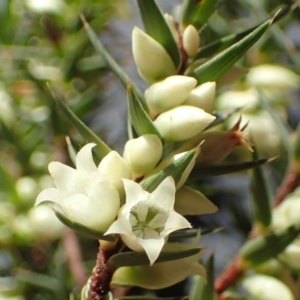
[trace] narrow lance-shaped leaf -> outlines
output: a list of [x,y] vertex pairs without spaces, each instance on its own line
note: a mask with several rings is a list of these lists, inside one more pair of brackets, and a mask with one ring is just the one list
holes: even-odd
[[197,29],[199,29],[205,24],[212,14],[215,11],[218,0],[201,0],[203,1],[198,1],[199,4],[198,5],[195,12],[194,13],[192,23]]
[[158,136],[162,141],[163,139],[147,113],[144,109],[136,94],[134,90],[130,84],[128,84],[127,89],[128,102],[129,112],[129,117],[133,126],[135,130],[139,136],[146,134],[154,134]]
[[296,224],[287,228],[273,231],[264,235],[249,241],[241,248],[240,253],[245,267],[258,265],[270,259],[275,257],[281,253],[300,233],[300,224]]
[[52,91],[50,87],[49,87],[53,98],[55,102],[61,110],[64,115],[68,118],[71,123],[77,130],[82,136],[85,139],[90,142],[93,142],[97,144],[97,147],[94,148],[95,153],[101,161],[111,150],[93,131],[78,118],[64,102],[59,96]]
[[[250,186],[252,197],[252,207],[254,215],[256,225],[261,229],[268,228],[271,223],[272,219],[271,207],[270,196],[270,192],[268,189],[268,184],[262,170],[261,166],[256,166],[258,167],[253,168]],[[253,159],[258,161],[258,155],[254,146]]]
[[191,173],[191,175],[189,178],[191,181],[213,176],[217,176],[227,174],[243,171],[250,169],[268,162],[269,161],[271,161],[271,159],[260,159],[258,160],[241,162],[241,163],[221,165],[201,166],[196,165]]
[[[201,58],[213,56],[214,54],[223,50],[227,48],[235,43],[239,41],[254,30],[263,24],[263,23],[260,24],[238,33],[229,35],[220,39],[220,40],[211,43],[200,48],[197,54],[194,58],[194,61]],[[280,20],[290,12],[293,8],[292,6],[287,6],[279,11],[275,16],[272,22],[272,24],[279,21]]]
[[188,74],[189,76],[193,76],[197,79],[199,84],[204,83],[210,81],[216,81],[230,69],[246,52],[263,34],[271,24],[271,19],[261,25],[237,43],[233,45],[213,58],[209,60]]
[[186,27],[193,22],[193,16],[199,2],[198,0],[184,0],[182,4],[181,22],[181,26]]
[[207,277],[205,282],[203,278],[199,276],[195,276],[194,279],[194,287],[193,285],[194,290],[191,289],[191,294],[190,294],[188,299],[191,300],[214,300],[217,298],[216,295],[214,288],[214,255],[212,254],[209,258],[206,264]]
[[[134,266],[145,265],[149,266],[149,259],[146,253],[140,253],[129,251],[131,252],[119,253],[114,255],[108,260],[107,265],[110,270],[114,271],[120,267],[129,266]],[[164,262],[176,260],[184,258],[200,253],[201,249],[199,248],[194,248],[190,249],[176,251],[162,251],[159,256],[155,262],[156,263]]]
[[161,170],[149,176],[140,182],[140,184],[146,191],[150,192],[154,191],[157,186],[168,176],[172,176],[176,184],[180,182],[182,178],[184,173],[189,166],[193,159],[197,156],[199,152],[198,148],[191,150],[187,152],[179,158],[175,160],[174,159],[171,163]]
[[83,16],[82,15],[82,20],[85,29],[91,42],[95,48],[95,49],[101,56],[112,71],[118,78],[124,87],[125,88],[127,88],[127,84],[130,83],[141,103],[146,111],[147,111],[147,106],[142,91],[134,84],[123,70],[110,54],[107,51],[102,43],[99,39],[97,35],[89,25]]
[[166,50],[172,59],[177,69],[180,65],[181,61],[180,53],[178,47],[178,46],[170,29],[166,21],[162,12],[154,0],[137,0],[140,10],[141,15],[145,29],[146,33],[150,35],[154,39],[162,45]]
[[102,233],[94,230],[76,222],[74,222],[67,218],[62,214],[54,209],[53,209],[58,219],[64,224],[70,228],[71,228],[77,232],[90,238],[100,240],[98,239],[110,241],[112,242],[115,241],[115,237],[112,235],[104,235],[104,232]]

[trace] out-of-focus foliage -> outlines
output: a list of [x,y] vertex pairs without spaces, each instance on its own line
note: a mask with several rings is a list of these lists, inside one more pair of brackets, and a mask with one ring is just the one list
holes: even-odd
[[[72,276],[64,249],[64,227],[44,208],[33,209],[34,200],[38,192],[51,184],[46,173],[48,162],[52,160],[69,161],[64,136],[71,135],[77,145],[85,144],[68,121],[64,119],[55,106],[46,82],[62,96],[76,115],[88,123],[91,112],[100,111],[99,99],[104,88],[100,81],[100,77],[106,69],[102,59],[94,50],[83,27],[79,15],[83,14],[94,31],[108,30],[107,21],[116,18],[116,7],[127,9],[127,1],[84,0],[50,1],[18,0],[1,2],[0,9],[0,147],[0,299],[58,299],[68,299],[70,294],[78,297],[80,288]],[[274,85],[260,86],[251,79],[251,72],[234,86],[228,85],[220,89],[219,107],[231,109],[222,99],[227,90],[254,91],[254,109],[243,103],[247,117],[260,118],[264,123],[268,117],[274,124],[271,142],[279,142],[265,151],[264,156],[282,155],[268,171],[273,173],[271,185],[275,187],[286,171],[289,159],[285,146],[289,142],[287,135],[300,119],[297,85],[287,87],[279,93]],[[217,272],[221,269],[246,237],[251,223],[245,197],[247,182],[242,177],[217,181],[219,190],[214,189],[214,181],[205,185],[220,207],[220,212],[209,219],[191,218],[192,223],[211,229],[230,223],[230,230],[226,233],[220,233],[202,239],[211,247],[215,239]],[[277,62],[300,74],[299,6],[294,12],[278,23],[273,25],[260,41],[246,54],[240,64],[246,67]],[[230,0],[218,2],[218,8],[201,33],[201,43],[206,45],[233,33],[241,32],[264,21],[283,4],[290,4],[292,1],[259,1]],[[94,259],[94,244],[86,240],[81,245],[85,260]],[[248,154],[237,150],[227,161],[235,161]],[[273,118],[267,109],[278,112],[284,121],[284,125]],[[260,92],[267,98],[265,109],[261,111]],[[217,194],[223,194],[222,204]],[[226,123],[229,128],[236,120]],[[96,132],[103,137],[106,131]],[[160,295],[171,295],[169,290]],[[266,126],[261,124],[259,132]],[[222,243],[221,252],[217,247]]]

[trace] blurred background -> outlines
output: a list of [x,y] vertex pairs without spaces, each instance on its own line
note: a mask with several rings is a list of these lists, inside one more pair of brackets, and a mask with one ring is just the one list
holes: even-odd
[[[135,1],[123,0],[108,1],[102,0],[1,0],[0,5],[0,227],[0,300],[49,299],[79,299],[81,287],[93,267],[97,251],[97,242],[75,234],[64,227],[47,207],[33,208],[36,196],[43,189],[52,185],[47,169],[48,162],[55,160],[70,164],[65,137],[69,135],[74,146],[78,148],[86,143],[55,106],[47,84],[64,98],[69,107],[112,148],[122,152],[126,139],[126,93],[92,46],[82,26],[80,14],[84,16],[113,56],[141,88],[146,87],[137,74],[131,53],[131,33],[133,26],[141,24]],[[300,66],[300,10],[298,6],[291,14],[271,27],[259,42],[249,50],[238,66],[251,70],[242,79],[234,83],[219,85],[216,106],[217,110],[243,106],[244,121],[251,120],[248,127],[252,138],[258,146],[261,157],[280,157],[265,168],[274,194],[288,167],[288,147],[290,135],[300,120],[299,82]],[[207,179],[199,182],[200,189],[209,198],[217,204],[220,210],[217,214],[190,218],[192,225],[207,230],[223,227],[223,231],[203,236],[201,242],[208,253],[215,252],[216,273],[220,272],[237,251],[251,230],[250,196],[247,172]],[[264,1],[260,0],[220,0],[217,10],[201,33],[201,44],[205,45],[225,36],[243,31],[264,21],[281,7],[292,2],[287,0]],[[176,15],[180,1],[158,1],[163,11]],[[177,289],[158,291],[157,295],[170,296],[187,293],[188,283],[178,285]],[[237,149],[226,160],[236,161],[250,156],[242,149]],[[257,90],[262,88],[270,111],[262,107]],[[222,126],[230,129],[236,116]],[[268,69],[256,69],[263,65]]]

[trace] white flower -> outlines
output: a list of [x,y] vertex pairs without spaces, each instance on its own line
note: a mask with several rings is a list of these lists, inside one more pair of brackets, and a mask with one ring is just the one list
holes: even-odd
[[151,194],[142,189],[141,185],[129,180],[123,179],[126,195],[126,203],[121,209],[117,220],[113,223],[105,234],[120,234],[122,239],[127,246],[133,250],[139,252],[146,252],[152,265],[158,257],[165,242],[166,238],[171,232],[184,228],[192,227],[186,219],[174,211],[175,192],[176,190],[173,178],[168,176]]
[[43,202],[50,202],[51,207],[57,210],[70,220],[100,232],[105,232],[115,219],[117,215],[120,205],[120,201],[118,191],[111,181],[108,180],[106,176],[102,174],[94,163],[91,150],[96,145],[92,144],[86,144],[78,153],[76,159],[76,170],[59,162],[51,162],[48,167],[56,188],[49,188],[42,191],[37,197],[36,204],[37,205]]

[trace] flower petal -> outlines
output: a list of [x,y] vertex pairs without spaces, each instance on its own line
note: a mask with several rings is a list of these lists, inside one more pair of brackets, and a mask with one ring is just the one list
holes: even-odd
[[130,224],[126,218],[120,217],[111,225],[104,235],[113,234],[113,233],[117,234],[132,235],[133,235],[132,232]]
[[116,218],[120,207],[120,202],[119,195],[116,189],[111,182],[107,181],[100,181],[90,186],[87,192],[89,200],[88,201],[88,210],[89,218],[95,218],[94,223],[101,222],[102,224],[102,230],[106,231]]
[[92,152],[92,148],[97,144],[91,143],[87,144],[78,152],[78,153],[76,157],[76,167],[79,172],[85,172],[87,173],[98,172],[98,170],[93,159]]
[[161,236],[165,237],[166,236],[172,232],[180,229],[187,228],[191,228],[191,226],[189,222],[182,216],[174,211],[170,211],[169,217],[165,225],[165,229],[161,234]]
[[58,190],[60,190],[64,195],[68,195],[72,193],[73,193],[74,185],[73,183],[76,179],[76,170],[70,167],[59,162],[51,162],[48,167],[50,173],[53,179],[54,183]]
[[131,180],[123,179],[121,180],[123,181],[126,194],[126,206],[129,205],[130,205],[130,207],[136,203],[137,202],[146,200],[148,197],[149,193],[144,190],[143,189],[139,184]]
[[163,180],[159,185],[151,194],[149,198],[149,200],[154,202],[160,207],[168,211],[172,209],[173,209],[174,204],[175,200],[175,195],[176,189],[174,179],[170,176],[169,176]]
[[158,257],[165,242],[165,240],[164,238],[154,239],[143,239],[137,238],[137,243],[138,243],[142,246],[146,253],[149,259],[150,263],[150,265],[152,265]]
[[36,199],[35,206],[36,206],[43,202],[48,201],[54,202],[60,204],[61,206],[60,200],[62,196],[61,192],[58,189],[54,188],[49,188],[40,192]]

